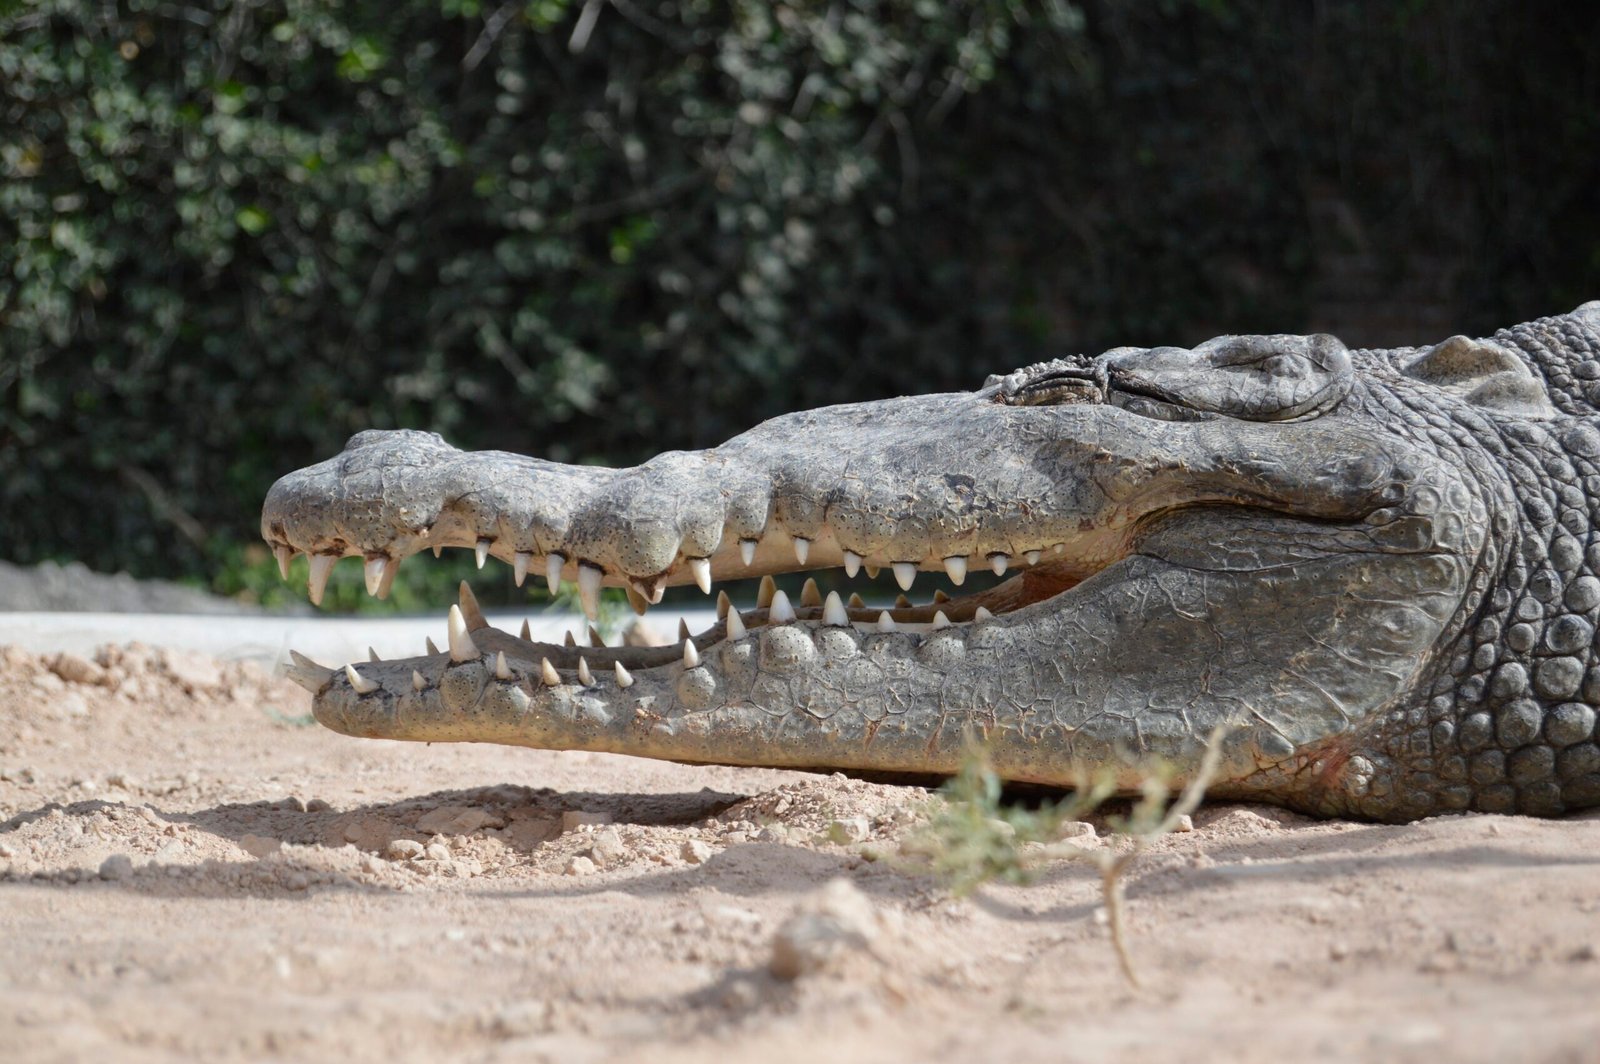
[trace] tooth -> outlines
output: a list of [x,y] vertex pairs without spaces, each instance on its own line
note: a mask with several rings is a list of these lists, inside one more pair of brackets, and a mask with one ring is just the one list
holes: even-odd
[[950,596],[941,589],[936,589],[933,598],[933,603],[937,604],[950,601]]
[[1037,565],[1040,561],[1043,553],[1039,550],[1027,550],[1024,555],[1027,564],[1031,566]]
[[664,585],[647,585],[643,580],[631,580],[630,585],[644,601],[650,604],[659,604],[662,600],[665,589]]
[[867,606],[860,594],[853,592],[848,601],[849,607],[853,609],[863,609]]
[[487,621],[472,590],[466,581],[461,581],[458,590],[458,595],[462,614],[469,630],[475,631],[488,627]]
[[594,682],[593,676],[585,659],[580,656],[577,671],[577,675],[579,682],[582,686],[592,686]]
[[700,658],[696,647],[694,643],[691,639],[685,639],[683,646],[683,664],[686,669],[692,669],[700,666]]
[[881,570],[880,566],[869,564],[864,564],[865,571],[868,578],[876,580]]
[[801,537],[795,537],[793,541],[795,552],[799,562],[803,567],[807,562],[811,540]]
[[274,545],[273,552],[277,562],[281,577],[284,581],[288,581],[290,565],[295,552],[292,548],[282,545]]
[[425,637],[425,643],[428,654],[436,656],[440,653],[440,650],[431,638],[432,637]]
[[551,687],[555,687],[560,686],[561,681],[558,673],[547,657],[542,659],[541,664],[541,677],[544,684]]
[[334,670],[320,665],[297,651],[289,650],[291,662],[284,669],[285,677],[310,692],[317,693],[334,674]]
[[559,594],[562,577],[562,570],[566,561],[565,557],[559,553],[552,552],[546,559],[546,577],[549,590],[552,595]]
[[530,552],[518,551],[515,555],[513,564],[514,568],[514,582],[517,587],[523,586],[533,556]]
[[988,559],[995,575],[998,576],[1002,575],[1006,572],[1009,562],[1009,556],[1002,552],[996,552],[988,555]]
[[743,638],[748,633],[739,611],[730,609],[726,617],[726,638],[731,641]]
[[902,590],[909,591],[913,585],[917,571],[917,566],[911,562],[893,562],[892,566],[896,582]]
[[731,600],[725,591],[719,589],[717,600],[716,612],[719,619],[725,618],[731,609]]
[[958,586],[964,583],[968,569],[968,559],[964,556],[952,556],[944,559],[944,565],[948,576],[952,583]]
[[528,620],[524,619],[521,626],[520,637],[523,641],[532,642],[531,635],[531,627]]
[[420,692],[426,689],[427,683],[419,671],[413,669],[412,678],[412,684],[415,691]]
[[604,638],[596,628],[591,625],[588,629],[589,645],[598,648],[603,648],[607,645]]
[[479,538],[476,543],[475,550],[476,565],[479,570],[484,568],[492,542],[491,540],[484,538]]
[[800,602],[803,607],[816,607],[822,605],[822,597],[819,587],[814,578],[807,578],[802,588]]
[[625,591],[629,604],[636,614],[641,617],[646,615],[649,603],[646,598],[630,585]]
[[433,554],[436,559],[440,558],[442,555],[443,544],[439,543],[435,543],[431,547]]
[[481,652],[469,634],[466,622],[459,607],[453,604],[448,613],[447,632],[450,655],[453,661],[460,662],[475,660],[481,656]]
[[757,600],[756,604],[757,608],[767,608],[771,606],[777,591],[775,582],[770,574],[762,577],[758,590]]
[[580,604],[586,616],[591,619],[597,617],[599,606],[599,592],[604,573],[602,569],[580,561],[578,568],[578,581]]
[[633,678],[620,661],[614,662],[614,671],[619,688],[625,689],[631,686],[634,682]]
[[824,605],[822,624],[830,626],[849,626],[851,622],[840,597],[836,591],[830,591]]
[[691,635],[686,619],[680,617],[678,629],[678,636],[680,640],[686,640],[690,639]]
[[933,618],[932,625],[932,629],[937,630],[947,628],[951,626],[951,622],[943,611],[936,611]]
[[906,594],[899,594],[896,598],[895,607],[901,609],[909,609],[914,608],[914,604]]
[[322,601],[327,584],[335,563],[339,560],[339,556],[327,554],[317,554],[309,556],[308,598],[315,605],[320,605]]
[[896,624],[891,614],[887,611],[881,611],[877,620],[877,626],[880,632],[892,632],[896,630]]
[[768,621],[773,624],[793,622],[797,617],[786,593],[778,589],[773,595],[770,603]]
[[980,605],[975,611],[974,616],[974,622],[985,622],[993,619],[993,613],[985,607]]
[[695,583],[704,594],[709,594],[711,589],[711,567],[709,558],[690,558],[687,563]]
[[853,578],[857,575],[863,560],[861,556],[852,551],[846,550],[843,552],[844,566],[845,570],[848,577]]
[[368,650],[369,654],[369,662],[381,662],[382,660],[373,647],[369,646]]
[[1057,543],[1052,548],[1053,553],[1060,554],[1064,553],[1066,548],[1066,543]]
[[758,544],[756,540],[748,539],[741,539],[739,542],[739,547],[744,565],[747,567],[753,564],[756,549]]
[[514,685],[506,689],[506,693],[519,713],[526,713],[531,705],[531,695],[519,685]]
[[500,680],[504,681],[508,681],[512,679],[512,675],[509,669],[504,653],[502,652],[497,653],[495,664],[495,677]]
[[353,664],[346,664],[345,672],[351,686],[357,694],[366,694],[377,690],[379,686],[376,682],[365,679],[359,675]]
[[563,645],[567,647],[575,648],[577,645],[576,640],[570,629],[564,632]]

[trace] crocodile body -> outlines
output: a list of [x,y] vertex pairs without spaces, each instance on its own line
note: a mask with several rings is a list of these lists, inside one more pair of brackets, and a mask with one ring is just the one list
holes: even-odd
[[[958,597],[883,610],[769,596],[677,647],[649,649],[541,645],[486,626],[468,596],[451,614],[447,651],[332,670],[298,659],[290,673],[313,691],[317,719],[348,735],[603,750],[686,761],[916,774],[952,773],[975,737],[1007,778],[1065,786],[1107,770],[1130,788],[1152,757],[1193,775],[1212,729],[1226,727],[1214,795],[1272,801],[1312,813],[1396,820],[1467,809],[1551,814],[1600,804],[1600,656],[1600,301],[1476,340],[1457,336],[1427,348],[1351,352],[1331,336],[1225,336],[1191,348],[1124,348],[1037,365],[991,380],[976,392],[912,397],[787,414],[706,452],[669,452],[631,470],[565,466],[498,452],[460,452],[429,433],[360,432],[336,458],[282,478],[267,497],[261,530],[285,566],[295,551],[311,554],[313,599],[338,557],[361,556],[372,592],[383,594],[400,560],[429,547],[462,546],[577,586],[590,609],[601,585],[623,586],[641,609],[665,587],[831,567],[890,569],[908,591],[922,572],[942,573]],[[1006,582],[962,596],[967,572],[1005,572]]]

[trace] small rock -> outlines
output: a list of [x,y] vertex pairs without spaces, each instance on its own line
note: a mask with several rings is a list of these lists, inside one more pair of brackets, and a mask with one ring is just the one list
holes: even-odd
[[244,834],[238,841],[239,846],[256,858],[265,858],[279,851],[283,843],[277,838],[265,837],[253,834]]
[[626,856],[627,850],[619,833],[615,828],[607,827],[594,833],[593,842],[590,848],[589,855],[597,864],[608,867]]
[[305,891],[310,885],[310,877],[305,871],[295,870],[284,876],[282,881],[285,888],[291,891]]
[[1592,962],[1600,958],[1600,951],[1592,944],[1583,944],[1574,949],[1569,955],[1568,959],[1573,962]]
[[599,811],[577,810],[567,810],[561,814],[561,833],[568,833],[579,829],[584,826],[594,826],[610,824],[614,818],[608,813]]
[[394,839],[387,846],[385,852],[390,859],[397,860],[411,860],[421,857],[424,852],[424,847],[420,842],[409,839]]
[[470,835],[486,827],[501,827],[505,822],[488,811],[474,807],[452,806],[430,811],[417,820],[417,830],[432,835]]
[[330,811],[332,808],[331,804],[324,800],[320,799],[312,799],[306,803],[305,810],[313,813]]
[[1349,947],[1345,943],[1336,941],[1329,946],[1329,958],[1335,961],[1341,961],[1347,958],[1349,954]]
[[104,669],[90,661],[68,652],[61,652],[53,657],[49,663],[50,670],[66,682],[90,685],[107,685],[111,678]]
[[428,859],[441,862],[450,860],[452,855],[448,847],[441,843],[435,842],[426,846],[424,851]]
[[847,880],[834,879],[805,901],[774,935],[768,969],[774,977],[787,981],[837,966],[848,956],[870,950],[880,931],[880,925],[870,901]]
[[99,875],[101,879],[109,881],[123,880],[130,877],[133,873],[134,869],[131,857],[121,853],[108,856],[101,864],[99,868]]
[[829,841],[842,844],[860,842],[870,837],[871,833],[870,825],[866,818],[858,816],[834,821],[829,828]]
[[685,842],[681,850],[681,855],[684,860],[691,864],[699,865],[704,863],[712,857],[714,852],[712,847],[706,842],[696,839],[690,839]]
[[374,854],[366,853],[361,856],[360,865],[362,871],[368,874],[377,874],[381,872],[385,866],[383,861]]
[[161,662],[167,673],[191,694],[201,690],[209,690],[222,686],[223,676],[219,663],[207,655],[164,649],[161,653]]
[[1098,836],[1094,824],[1082,821],[1069,821],[1060,825],[1059,833],[1062,838],[1073,838],[1094,839]]
[[564,874],[574,876],[583,876],[593,874],[598,870],[596,865],[590,858],[579,855],[571,858],[565,867]]
[[108,776],[106,781],[108,786],[130,791],[138,789],[138,781],[125,773],[117,772]]
[[1194,831],[1194,825],[1192,817],[1186,814],[1179,817],[1173,830],[1176,833],[1188,833]]

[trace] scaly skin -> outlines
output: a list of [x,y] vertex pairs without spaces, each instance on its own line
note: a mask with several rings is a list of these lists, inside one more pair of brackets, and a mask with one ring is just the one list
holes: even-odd
[[889,612],[810,607],[789,618],[787,600],[738,616],[670,651],[537,645],[485,626],[469,598],[446,653],[330,671],[302,661],[290,673],[315,692],[316,718],[348,735],[611,751],[684,761],[948,775],[976,737],[1009,779],[1067,785],[1109,769],[1128,787],[1152,757],[1190,775],[1213,728],[1228,727],[1214,795],[1269,800],[1314,813],[1398,820],[1465,808],[1550,814],[1600,804],[1595,626],[1600,616],[1600,301],[1478,341],[1456,336],[1432,348],[1349,352],[1331,336],[1222,337],[1192,349],[1123,349],[1028,367],[971,393],[913,397],[785,415],[704,453],[668,453],[630,470],[569,467],[499,452],[463,453],[424,432],[361,432],[337,458],[282,478],[267,497],[261,531],[280,556],[365,557],[370,587],[382,594],[401,558],[433,546],[475,547],[524,569],[577,579],[590,602],[599,584],[625,586],[641,605],[668,585],[845,565],[896,566],[896,575],[1004,565],[1019,574],[983,594]]

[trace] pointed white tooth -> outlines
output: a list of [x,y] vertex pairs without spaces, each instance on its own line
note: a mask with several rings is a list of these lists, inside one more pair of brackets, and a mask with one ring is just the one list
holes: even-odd
[[317,554],[309,556],[308,597],[315,606],[321,604],[330,575],[340,556],[327,554]]
[[625,591],[630,606],[638,616],[645,616],[649,605],[648,600],[630,585]]
[[848,578],[853,578],[858,574],[863,560],[861,556],[846,549],[843,553],[844,567]]
[[582,686],[592,686],[594,682],[593,676],[585,659],[580,656],[577,671],[577,675],[579,682]]
[[943,610],[935,612],[931,627],[935,630],[947,628],[951,626],[951,622]]
[[793,622],[796,618],[795,612],[786,593],[778,589],[773,595],[769,609],[769,622],[775,624]]
[[289,578],[289,570],[295,551],[286,545],[274,545],[273,551],[282,579],[286,582]]
[[377,690],[379,686],[376,682],[365,679],[360,675],[352,664],[346,664],[345,672],[351,686],[358,694],[366,694]]
[[807,578],[802,588],[800,599],[801,607],[817,607],[822,605],[823,601],[819,586],[814,578]]
[[868,564],[864,564],[864,569],[868,578],[875,580],[881,571],[881,567],[876,565]]
[[562,571],[566,561],[565,557],[558,553],[551,553],[546,560],[546,577],[549,590],[552,595],[558,595],[562,578]]
[[431,638],[432,637],[425,637],[425,644],[428,654],[436,656],[440,653],[440,650]]
[[533,556],[530,552],[519,551],[514,555],[513,567],[514,582],[517,587],[523,586]]
[[978,606],[974,614],[974,622],[983,622],[992,620],[994,616],[990,610],[983,606]]
[[437,559],[442,556],[443,544],[439,543],[434,543],[431,548],[434,556]]
[[368,557],[364,562],[364,576],[365,588],[369,596],[376,597],[382,584],[388,562],[387,556],[379,555]]
[[988,555],[988,560],[995,575],[999,576],[1005,573],[1009,564],[1009,556],[1002,552],[996,552]]
[[483,613],[474,593],[467,582],[462,580],[458,588],[458,597],[461,610],[469,631],[475,631],[488,627],[488,623]]
[[450,655],[453,661],[460,662],[475,660],[481,656],[481,652],[469,634],[466,623],[459,606],[452,605],[448,613],[447,632]]
[[520,631],[520,637],[523,641],[532,642],[531,635],[531,628],[529,620],[523,619]]
[[1066,547],[1066,543],[1057,543],[1052,548],[1053,553],[1057,554],[1061,554],[1065,552]]
[[866,609],[866,604],[860,594],[853,592],[848,600],[849,607],[853,609]]
[[678,638],[685,641],[691,638],[691,634],[686,619],[680,617],[678,628]]
[[700,657],[697,649],[694,643],[691,639],[685,639],[683,645],[683,664],[686,669],[692,669],[700,666]]
[[587,618],[594,619],[598,616],[600,586],[604,575],[603,570],[598,567],[580,562],[578,568],[578,582],[580,605]]
[[944,559],[944,565],[947,575],[953,584],[959,586],[965,582],[968,569],[968,559],[964,556],[952,556]]
[[577,646],[577,641],[570,629],[565,631],[564,630],[563,643],[564,646],[574,648]]
[[561,682],[559,674],[547,657],[541,660],[541,677],[542,681],[546,686],[555,687],[560,686]]
[[694,582],[704,594],[709,594],[711,589],[711,566],[709,558],[689,558],[688,565]]
[[495,664],[495,674],[496,678],[503,681],[512,680],[512,676],[505,656],[503,652],[497,653]]
[[726,617],[726,638],[731,641],[743,638],[748,633],[739,611],[730,609]]
[[823,625],[845,627],[850,625],[850,619],[846,611],[842,600],[836,591],[830,591],[824,604],[823,615]]
[[1042,551],[1038,550],[1029,550],[1025,552],[1024,557],[1028,565],[1032,566],[1036,565],[1040,562],[1042,555]]
[[936,605],[941,603],[950,601],[950,596],[941,589],[936,589],[933,598],[933,603]]
[[896,624],[891,614],[887,611],[881,611],[877,620],[878,631],[886,633],[896,631]]
[[381,658],[373,647],[369,646],[368,650],[369,654],[369,662],[382,662]]
[[631,686],[635,681],[619,660],[614,663],[614,670],[617,682],[619,687],[625,689]]
[[414,690],[420,692],[426,689],[426,681],[419,671],[413,669],[412,678],[412,683]]
[[739,542],[739,547],[744,565],[748,567],[753,564],[758,541],[751,539],[741,539]]
[[902,590],[908,591],[912,588],[917,572],[917,566],[911,562],[894,562],[892,566],[896,582]]
[[493,541],[485,538],[479,538],[476,543],[475,550],[476,567],[480,570],[484,568]]
[[731,600],[725,591],[719,590],[717,598],[716,613],[719,619],[725,618],[732,608],[731,604]]
[[290,663],[284,667],[284,676],[311,693],[318,693],[334,674],[334,670],[319,664],[297,651],[289,650]]
[[809,539],[801,537],[794,537],[793,543],[797,559],[802,566],[807,563],[811,542]]
[[590,646],[598,648],[603,648],[607,645],[604,638],[595,626],[590,625],[587,632]]
[[770,608],[777,591],[775,581],[770,575],[762,576],[758,590],[756,608]]

